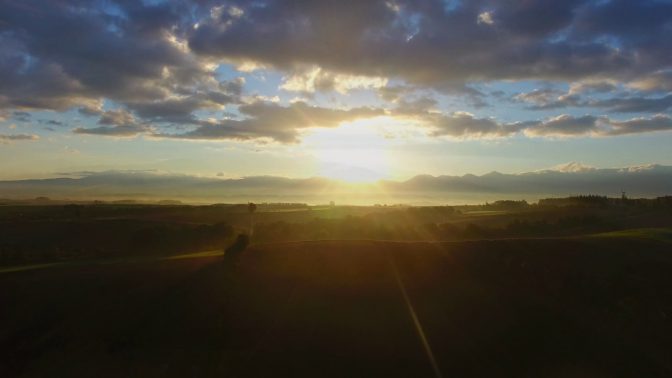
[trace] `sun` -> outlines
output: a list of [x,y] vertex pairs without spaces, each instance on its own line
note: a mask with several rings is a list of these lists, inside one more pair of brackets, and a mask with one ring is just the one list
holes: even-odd
[[389,176],[388,152],[383,149],[376,148],[366,149],[342,148],[329,148],[319,150],[315,152],[320,168],[320,175],[344,181],[357,183],[362,182],[373,182],[385,178]]
[[319,175],[330,178],[351,183],[362,183],[373,182],[390,177],[393,171],[392,141],[386,136],[383,128],[387,121],[388,116],[369,119],[365,119],[343,124],[336,128],[329,128],[313,129],[304,138],[304,142],[310,155],[316,160]]

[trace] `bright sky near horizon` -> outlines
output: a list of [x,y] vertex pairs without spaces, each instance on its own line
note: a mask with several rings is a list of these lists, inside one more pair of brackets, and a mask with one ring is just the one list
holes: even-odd
[[299,177],[321,176],[349,181],[400,180],[420,174],[482,174],[493,170],[511,173],[538,170],[573,161],[595,167],[618,167],[653,163],[672,164],[672,1],[582,0],[558,1],[545,0],[293,1],[85,1],[9,0],[0,2],[0,180],[53,177],[76,171],[149,170],[206,176],[233,177],[264,175]]

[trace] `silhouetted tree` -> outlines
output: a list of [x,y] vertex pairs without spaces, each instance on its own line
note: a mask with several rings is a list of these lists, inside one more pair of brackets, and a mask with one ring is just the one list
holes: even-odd
[[250,202],[249,204],[248,202],[248,211],[250,215],[250,228],[249,235],[252,236],[253,232],[254,222],[253,215],[257,208],[257,205],[254,203]]
[[237,264],[239,260],[241,255],[245,250],[249,244],[250,240],[248,234],[240,233],[233,244],[226,248],[224,256],[224,263],[227,267],[234,268]]

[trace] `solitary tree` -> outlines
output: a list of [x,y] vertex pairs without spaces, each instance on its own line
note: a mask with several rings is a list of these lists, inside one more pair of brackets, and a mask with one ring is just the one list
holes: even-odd
[[249,233],[251,237],[253,233],[254,220],[253,222],[253,214],[256,210],[257,209],[257,205],[251,202],[249,203],[248,204],[248,209],[250,216],[250,231]]

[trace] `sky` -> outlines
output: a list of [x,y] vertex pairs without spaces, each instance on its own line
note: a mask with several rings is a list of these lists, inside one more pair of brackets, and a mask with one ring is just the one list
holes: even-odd
[[0,180],[61,177],[93,172],[151,171],[222,179],[264,175],[294,178],[322,177],[353,182],[409,179],[419,174],[448,175],[531,172],[575,163],[579,167],[613,168],[653,164],[672,165],[672,1],[578,0],[455,0],[183,1],[0,0]]

